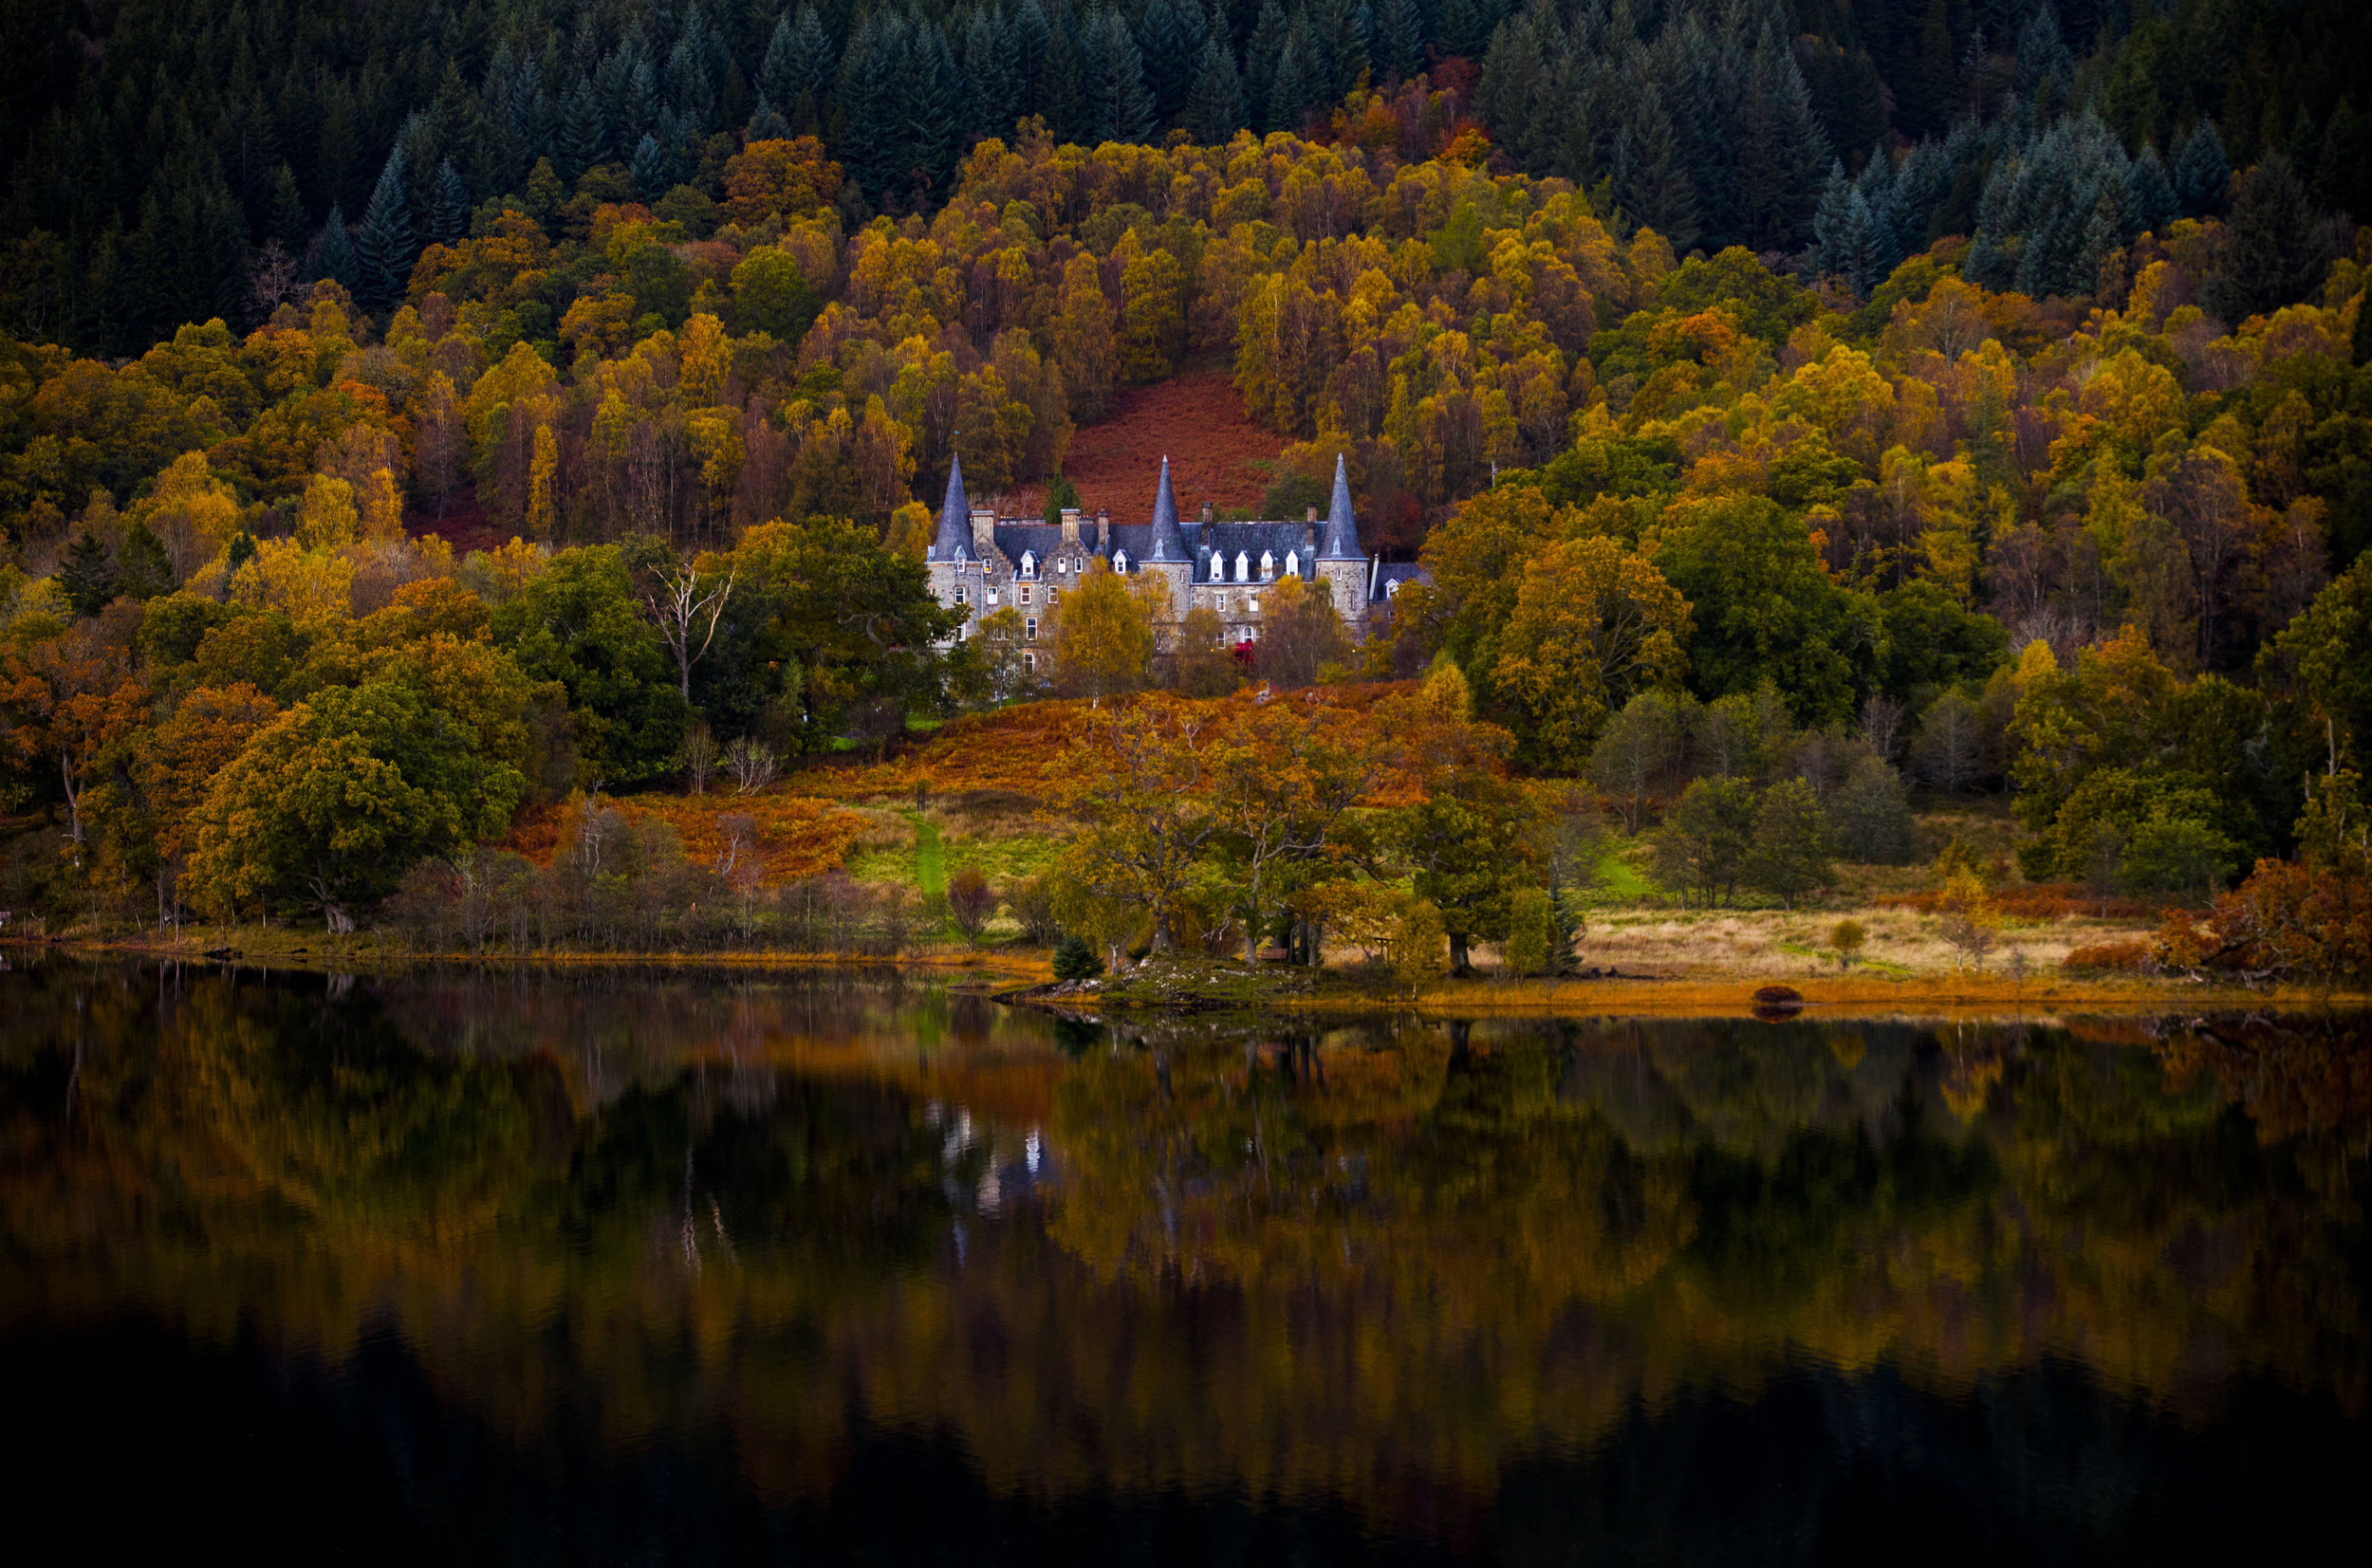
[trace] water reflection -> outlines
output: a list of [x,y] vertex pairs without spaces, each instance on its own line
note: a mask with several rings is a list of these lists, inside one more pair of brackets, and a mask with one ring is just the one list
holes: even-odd
[[102,1508],[100,1529],[231,1538],[269,1554],[334,1526],[356,1557],[1039,1557],[1067,1549],[1179,1560],[1458,1554],[1523,1560],[2121,1556],[2229,1537],[2252,1548],[2333,1520],[2372,1452],[2365,1440],[2367,1234],[2359,1201],[2372,1094],[2359,1030],[2273,1021],[2026,1028],[1642,1022],[1363,1025],[1313,1034],[1204,1020],[1140,1029],[1058,1023],[932,985],[857,975],[766,979],[514,971],[343,983],[50,963],[0,978],[0,1370],[38,1491],[94,1498],[103,1479],[70,1456],[103,1451],[158,1479],[156,1509]]

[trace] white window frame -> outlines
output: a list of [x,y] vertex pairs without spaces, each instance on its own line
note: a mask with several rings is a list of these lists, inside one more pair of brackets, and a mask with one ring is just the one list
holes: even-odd
[[1036,617],[1027,618],[1025,624],[1025,640],[1033,641],[1037,639],[1039,623]]
[[1128,559],[1123,551],[1116,551],[1113,558],[1113,569],[1117,575],[1125,575],[1128,568]]
[[1017,589],[1019,603],[1025,605],[1033,603],[1033,589],[1028,583],[1023,582]]
[[1260,579],[1265,582],[1272,580],[1275,573],[1275,559],[1272,552],[1264,551],[1260,563]]
[[1257,594],[1248,595],[1248,613],[1257,617],[1260,613],[1260,601]]
[[1020,576],[1026,579],[1034,579],[1036,575],[1036,563],[1033,552],[1025,551],[1020,566]]
[[1286,563],[1286,575],[1289,577],[1297,577],[1301,576],[1300,567],[1300,563],[1297,551],[1288,551]]
[[1248,553],[1240,550],[1236,553],[1234,578],[1238,582],[1248,581],[1250,576],[1250,559]]

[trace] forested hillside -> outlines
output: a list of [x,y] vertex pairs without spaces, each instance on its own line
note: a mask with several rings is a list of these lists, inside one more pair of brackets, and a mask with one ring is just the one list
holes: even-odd
[[[407,874],[509,833],[523,808],[734,772],[754,793],[787,757],[890,747],[911,723],[1035,694],[1372,680],[1431,668],[1455,830],[1409,802],[1407,857],[1465,832],[1489,886],[1383,858],[1482,941],[1557,860],[1503,770],[1585,781],[1628,832],[1650,832],[1675,896],[1731,898],[1762,813],[1798,824],[1803,866],[1914,854],[1906,792],[2013,795],[2027,877],[2196,901],[2267,856],[2363,854],[2352,780],[2372,739],[2363,550],[2372,541],[2372,391],[2350,45],[2363,26],[2345,7],[2189,7],[2080,18],[2031,9],[1692,6],[1415,11],[1418,48],[1384,49],[1375,10],[1264,12],[1043,12],[1025,5],[951,15],[623,11],[369,12],[333,31],[267,9],[125,15],[83,38],[27,32],[14,59],[48,61],[10,176],[12,337],[0,337],[0,776],[10,906],[101,922],[273,910],[363,915]],[[1287,581],[1273,588],[1259,647],[1220,650],[1209,625],[1163,647],[1140,584],[1097,573],[1048,608],[1036,649],[1010,611],[953,651],[920,567],[937,491],[958,453],[974,494],[1061,492],[1068,441],[1131,387],[1216,364],[1282,448],[1265,507],[1298,511],[1346,453],[1367,545],[1428,568],[1363,650]],[[673,839],[614,849],[584,804],[584,876],[682,863]],[[907,87],[982,81],[1014,58],[992,129]],[[1195,81],[1164,83],[1143,37],[1199,27]],[[660,894],[719,915],[743,839],[727,835],[707,892]],[[246,144],[271,154],[260,210],[217,153]],[[278,120],[328,99],[356,153]],[[1094,95],[1070,73],[1078,39],[1101,40]],[[1294,85],[1324,44],[1334,76]]]
[[[0,326],[25,337],[132,355],[187,320],[253,325],[292,283],[359,264],[366,308],[392,299],[418,242],[456,238],[507,202],[548,225],[588,171],[608,170],[601,191],[653,206],[677,186],[710,191],[742,140],[815,134],[851,175],[838,209],[849,230],[874,212],[930,213],[949,199],[966,149],[1034,113],[1059,141],[1223,142],[1235,129],[1297,131],[1327,120],[1347,92],[1431,71],[1443,83],[1471,87],[1493,144],[1513,169],[1570,178],[1676,244],[1797,250],[1806,241],[1831,159],[1859,174],[1875,146],[1913,149],[1899,243],[1974,230],[1992,168],[2075,106],[2092,105],[2130,157],[2152,147],[2169,168],[2205,122],[2241,166],[2283,153],[2321,205],[2362,214],[2372,196],[2372,101],[2363,88],[2372,18],[2346,0],[1140,0],[1116,9],[1047,0],[907,7],[716,0],[648,6],[618,0],[324,5],[316,0],[212,0],[142,8],[90,3],[12,6],[0,18]],[[328,243],[331,221],[355,228],[353,261]]]

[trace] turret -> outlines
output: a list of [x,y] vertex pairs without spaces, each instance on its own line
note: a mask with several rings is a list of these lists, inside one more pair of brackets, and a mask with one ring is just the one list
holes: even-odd
[[1369,596],[1366,589],[1367,561],[1358,534],[1357,522],[1351,500],[1344,457],[1339,452],[1330,506],[1316,561],[1318,575],[1329,587],[1339,613],[1355,635],[1364,635]]
[[962,605],[967,620],[954,635],[959,639],[972,634],[980,614],[980,600],[985,581],[975,543],[975,532],[958,460],[953,461],[935,538],[928,553],[926,569],[933,592],[942,605]]
[[964,561],[972,555],[972,531],[970,524],[970,509],[961,473],[960,457],[953,459],[930,559],[934,563]]
[[1135,569],[1139,572],[1156,574],[1165,580],[1169,592],[1171,623],[1182,620],[1191,603],[1194,561],[1187,551],[1177,510],[1167,456],[1162,459],[1147,554]]

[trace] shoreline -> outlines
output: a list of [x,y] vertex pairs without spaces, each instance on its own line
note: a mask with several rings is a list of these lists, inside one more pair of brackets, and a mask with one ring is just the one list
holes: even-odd
[[2077,977],[2048,971],[2020,979],[1983,972],[1912,976],[1806,976],[1787,982],[1801,995],[1801,1006],[1780,1016],[1756,1006],[1752,992],[1769,975],[1713,974],[1518,980],[1487,976],[1437,982],[1410,996],[1379,996],[1359,987],[1345,970],[1214,968],[1209,976],[1149,995],[1141,969],[1090,989],[1054,991],[1046,954],[1018,953],[808,954],[764,950],[701,953],[565,950],[515,955],[418,950],[388,943],[309,936],[297,946],[243,947],[221,941],[174,943],[60,938],[0,937],[0,955],[11,950],[88,958],[136,959],[332,973],[405,967],[442,967],[776,971],[870,969],[942,976],[1016,1005],[1072,1015],[1275,1012],[1336,1017],[1704,1017],[1804,1022],[1848,1018],[2041,1019],[2069,1011],[2131,1015],[2265,1010],[2295,1014],[2372,1010],[2372,994],[2289,986],[2262,990],[2173,979]]

